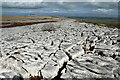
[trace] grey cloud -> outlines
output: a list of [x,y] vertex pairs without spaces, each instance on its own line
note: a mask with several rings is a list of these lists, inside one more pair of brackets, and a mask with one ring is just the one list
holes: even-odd
[[57,7],[65,9],[71,9],[77,7],[74,3],[64,2],[66,3],[56,2],[3,2],[2,4],[2,8],[14,8],[27,9],[33,9],[44,8],[48,7],[46,8],[53,7]]
[[[119,2],[120,0],[62,0],[60,1],[67,2]],[[49,0],[49,1],[50,1],[51,0]]]
[[116,2],[92,2],[94,3],[90,2],[92,3],[87,3],[88,6],[99,8],[106,8],[110,9],[111,7],[111,9],[114,8],[118,8],[118,3]]
[[116,8],[117,10],[118,6],[118,3],[116,2],[61,2],[63,3],[59,3],[58,5],[63,8],[70,9],[71,9],[78,7],[82,7],[93,8],[99,8],[112,9]]
[[17,2],[15,1],[20,2],[42,2],[40,1],[49,2],[119,2],[120,0],[2,0],[2,2]]
[[2,4],[2,8],[15,8],[28,9],[33,9],[47,7],[48,6],[47,3],[43,2],[45,3],[41,2],[3,2]]
[[102,8],[109,9],[118,8],[118,3],[116,2],[3,2],[2,5],[3,8],[17,8],[32,9],[44,8],[49,7],[58,7],[64,9],[73,9],[78,7],[82,7],[95,8]]
[[118,8],[118,3],[116,2],[63,2],[61,6],[68,7],[73,7],[71,8],[80,7],[82,6],[83,7],[96,8],[106,8],[110,9],[111,8]]
[[76,5],[75,1],[74,3],[72,2],[60,2],[56,4],[58,5],[55,6],[57,6],[64,9],[73,9],[77,7],[79,7],[79,5]]

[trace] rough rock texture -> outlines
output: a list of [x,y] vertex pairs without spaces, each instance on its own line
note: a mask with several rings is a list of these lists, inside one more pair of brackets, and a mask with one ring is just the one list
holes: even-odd
[[[120,79],[120,50],[118,44],[120,43],[119,32],[117,28],[96,27],[95,25],[91,24],[74,22],[74,20],[62,20],[64,21],[56,22],[52,23],[55,29],[50,31],[44,30],[44,31],[41,29],[46,23],[37,24],[26,26],[21,27],[9,28],[0,29],[2,34],[1,33],[0,44],[0,78],[17,78],[15,77],[20,78],[20,77],[24,78],[28,78],[31,76],[29,75],[38,76],[42,76],[43,78],[56,79],[79,79],[83,79],[88,78],[86,79],[103,78],[110,78],[118,80]],[[51,23],[47,23],[47,25],[51,25]]]

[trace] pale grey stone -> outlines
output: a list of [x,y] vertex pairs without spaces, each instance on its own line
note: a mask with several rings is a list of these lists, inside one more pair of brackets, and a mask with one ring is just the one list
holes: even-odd
[[29,78],[30,73],[33,76],[38,76],[41,71],[41,75],[45,78],[51,78],[60,77],[65,79],[66,78],[70,78],[72,79],[77,78],[81,79],[86,78],[113,78],[117,77],[119,79],[120,75],[119,74],[120,55],[119,50],[119,43],[120,41],[118,37],[118,29],[116,28],[97,27],[97,25],[85,23],[80,23],[76,22],[75,23],[73,19],[66,19],[68,20],[64,20],[52,23],[52,27],[49,22],[48,24],[47,22],[47,29],[49,26],[53,28],[54,26],[55,31],[41,31],[41,27],[42,29],[46,24],[46,23],[43,23],[25,26],[21,27],[7,28],[3,28],[1,33],[0,43],[0,47],[2,47],[0,55],[0,57],[2,52],[2,56],[0,59],[0,78],[3,77],[15,78],[15,75],[20,76],[17,74],[19,74],[24,78]]
[[67,67],[67,71],[62,74],[61,78],[65,78],[65,79],[70,77],[74,78],[74,77],[79,79],[88,78],[105,78],[109,77],[110,78],[114,78],[114,76],[113,71],[117,69],[118,69],[119,65],[117,65],[117,61],[116,61],[113,59],[108,57],[104,58],[97,56],[90,55],[86,55],[81,57],[80,57],[73,60],[74,61],[69,61]]

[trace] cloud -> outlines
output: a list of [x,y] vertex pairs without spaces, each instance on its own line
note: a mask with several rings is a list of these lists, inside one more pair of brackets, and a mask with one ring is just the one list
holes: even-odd
[[51,11],[54,13],[60,12],[58,11]]
[[[78,7],[78,8],[82,6],[84,6],[86,9],[86,7],[89,8],[101,8],[110,9],[117,8],[118,7],[118,3],[116,2],[64,2],[68,0],[57,0],[60,2],[44,2],[45,1],[43,0],[40,1],[44,1],[42,2],[2,2],[2,8],[13,8],[28,9],[34,9],[45,8],[56,7],[64,9],[74,9]],[[97,0],[93,0],[95,1]]]
[[119,0],[61,0],[64,2],[119,2]]
[[114,11],[113,9],[95,9],[97,10],[93,10],[93,12],[101,12],[106,13]]
[[118,8],[118,3],[116,2],[88,2],[90,3],[86,3],[84,4],[88,7],[99,8],[104,8],[109,9]]
[[74,3],[66,2],[2,2],[2,8],[13,8],[26,9],[35,9],[44,8],[57,7],[63,9],[72,9],[77,7],[79,6]]
[[2,0],[2,2],[119,2],[120,0]]
[[56,6],[60,8],[67,9],[74,9],[80,6],[77,4],[77,6],[75,2],[58,2]]
[[46,7],[48,6],[47,3],[43,2],[45,3],[39,2],[3,2],[2,4],[2,8],[14,8],[27,9],[34,9]]

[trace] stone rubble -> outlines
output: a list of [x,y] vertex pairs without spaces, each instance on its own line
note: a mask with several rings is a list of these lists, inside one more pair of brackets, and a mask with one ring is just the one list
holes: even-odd
[[[120,43],[119,32],[117,28],[97,27],[95,25],[86,23],[82,23],[74,22],[74,20],[64,20],[62,21],[50,23],[43,23],[26,26],[10,28],[2,28],[0,29],[1,33],[0,44],[0,78],[13,78],[17,76],[20,77],[24,78],[28,78],[31,76],[29,75],[38,76],[43,76],[43,78],[56,79],[60,79],[60,78],[69,80],[69,78],[73,79],[96,78],[112,78],[118,80],[120,79],[120,50],[118,44]],[[51,24],[55,27],[55,31],[42,31],[42,27],[46,25],[44,24]]]

